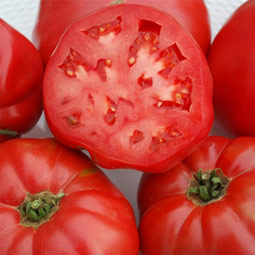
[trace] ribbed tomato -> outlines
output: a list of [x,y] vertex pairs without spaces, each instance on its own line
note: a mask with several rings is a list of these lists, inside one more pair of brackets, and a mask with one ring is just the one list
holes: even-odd
[[139,228],[142,253],[146,255],[163,255],[167,254],[178,255],[205,255],[220,254],[251,255],[255,254],[255,168],[255,137],[242,137],[232,140],[222,137],[209,137],[197,150],[174,168],[164,174],[144,174],[140,183],[138,198],[141,219]]
[[43,106],[42,103],[42,87],[43,67],[42,60],[39,53],[29,40],[5,22],[4,20],[0,19],[0,36],[1,40],[0,45],[0,142],[20,135],[29,131],[37,122],[41,114]]
[[139,243],[137,230],[132,208],[126,199],[120,192],[107,178],[83,153],[70,150],[58,143],[53,139],[13,139],[0,144],[1,159],[0,165],[0,255],[61,255],[80,255],[103,254],[137,255],[139,250]]
[[217,118],[217,124],[230,134],[237,136],[255,136],[255,88],[254,84],[255,70],[255,18],[255,0],[249,0],[237,9],[230,18],[217,35],[213,43],[209,53],[208,60],[214,83],[214,107]]

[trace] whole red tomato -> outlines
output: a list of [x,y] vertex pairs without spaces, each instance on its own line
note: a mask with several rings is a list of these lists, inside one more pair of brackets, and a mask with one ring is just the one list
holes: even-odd
[[14,139],[0,144],[1,157],[0,166],[0,247],[1,255],[9,255],[13,254],[22,255],[80,255],[103,254],[138,254],[139,246],[138,235],[133,212],[129,203],[120,192],[94,164],[81,152],[69,150],[52,139]]
[[14,136],[18,136],[30,130],[37,123],[42,111],[42,86],[43,66],[41,58],[39,53],[29,40],[11,27],[4,21],[0,18],[0,36],[1,40],[0,45],[0,142],[8,139]]
[[254,84],[255,70],[255,18],[255,0],[250,0],[239,7],[220,31],[216,37],[209,52],[208,60],[212,75],[214,84],[214,103],[217,120],[219,125],[233,135],[242,135],[255,136],[255,88]]
[[43,87],[44,99],[44,109],[48,124],[56,138],[68,146],[79,149],[82,147],[88,150],[93,160],[104,168],[133,168],[144,171],[159,172],[164,172],[187,156],[209,133],[213,120],[211,75],[205,58],[201,49],[172,16],[151,7],[135,5],[118,5],[107,7],[72,24],[66,32],[48,63],[45,74]]
[[131,4],[140,4],[154,7],[169,13],[175,17],[179,21],[181,25],[191,33],[203,50],[206,53],[210,44],[211,36],[210,26],[208,12],[203,0],[138,0],[69,0],[60,1],[58,0],[41,0],[37,23],[33,35],[33,39],[38,47],[46,64],[51,54],[55,48],[61,36],[66,28],[76,20],[89,13],[99,8],[116,4],[124,3]]
[[221,137],[209,137],[197,150],[174,168],[163,174],[144,174],[141,179],[138,196],[139,209],[142,217],[139,228],[142,253],[146,255],[163,255],[167,254],[178,255],[213,255],[251,255],[255,254],[255,154],[255,138],[247,137],[242,137],[232,140]]

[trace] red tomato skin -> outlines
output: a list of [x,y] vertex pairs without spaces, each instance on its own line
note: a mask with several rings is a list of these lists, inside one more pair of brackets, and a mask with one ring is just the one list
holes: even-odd
[[[254,217],[255,205],[254,196],[255,198],[255,138],[249,137],[242,137],[232,140],[222,137],[212,136],[207,139],[199,148],[173,169],[163,174],[144,174],[141,179],[138,194],[138,202],[141,219],[139,229],[142,254],[171,254],[175,255],[196,254],[206,255],[217,254],[231,254],[240,255],[247,254],[251,255],[255,254],[255,221]],[[223,172],[231,181],[227,189],[226,194],[222,199],[204,206],[197,206],[187,199],[186,194],[190,179],[193,174],[201,168],[208,171],[217,168],[221,168]]]
[[255,76],[255,71],[254,67],[255,59],[255,22],[254,18],[255,12],[255,0],[249,0],[237,9],[230,18],[217,35],[210,49],[208,56],[208,61],[212,74],[214,85],[214,105],[217,124],[225,129],[231,136],[255,136],[255,89],[253,77]]
[[[36,25],[33,32],[33,40],[37,46],[42,56],[45,65],[55,48],[65,29],[75,21],[83,16],[88,14],[102,7],[109,6],[115,1],[107,0],[78,0],[74,1],[70,0],[61,1],[57,0],[50,1],[46,0],[41,0]],[[125,4],[139,4],[153,7],[169,13],[191,34],[198,43],[204,52],[207,53],[211,39],[211,32],[208,12],[205,4],[203,0],[162,0],[158,1],[150,0],[124,0],[118,2]],[[69,12],[71,8],[73,12]]]
[[[0,129],[16,131],[18,136],[29,131],[37,122],[42,112],[42,86],[43,66],[41,58],[39,53],[29,40],[10,26],[0,18],[0,32],[1,38],[0,53],[1,57],[0,62]],[[10,136],[2,136],[1,134],[0,141],[5,140],[10,138]]]
[[[47,122],[54,136],[64,144],[69,147],[77,149],[85,148],[90,154],[94,162],[104,168],[110,169],[123,168],[130,168],[148,172],[161,172],[166,171],[178,163],[184,158],[202,142],[206,138],[210,131],[213,121],[213,111],[211,101],[212,96],[211,83],[211,76],[208,68],[206,59],[201,49],[197,45],[193,45],[198,56],[197,58],[197,62],[201,63],[200,69],[202,83],[206,86],[197,93],[202,100],[198,100],[204,105],[199,109],[197,111],[201,122],[201,126],[188,131],[189,141],[184,143],[181,145],[182,149],[178,149],[173,154],[169,155],[163,160],[159,160],[155,163],[150,160],[146,164],[128,161],[126,158],[121,159],[117,159],[112,155],[107,155],[96,150],[77,137],[74,139],[72,135],[78,134],[76,130],[68,132],[58,120],[60,115],[57,115],[54,108],[56,104],[52,104],[57,93],[55,92],[49,92],[53,87],[55,76],[53,66],[59,65],[59,60],[56,58],[62,58],[67,51],[68,50],[64,49],[66,39],[68,47],[71,40],[74,35],[72,31],[82,29],[78,26],[84,26],[83,21],[85,23],[93,24],[92,16],[84,18],[73,24],[69,28],[63,36],[53,56],[48,62],[44,78],[44,110]],[[154,16],[157,10],[149,7],[144,7],[136,5],[120,6],[114,6],[114,9],[121,9],[121,13],[126,8],[138,8],[142,9],[147,8],[154,11]],[[95,12],[93,18],[98,15],[107,11],[115,11],[110,6],[98,12]],[[173,20],[172,16],[165,14],[163,18],[169,18]],[[174,20],[178,27],[182,30],[178,23]],[[194,42],[192,38],[188,36],[192,43]],[[181,32],[186,35],[186,30]]]
[[[8,140],[0,145],[1,156],[0,167],[0,233],[0,249],[2,255],[16,254],[23,255],[33,255],[57,254],[66,255],[75,254],[79,255],[102,254],[138,254],[139,248],[139,240],[133,212],[131,206],[123,195],[109,180],[83,153],[68,149],[53,139],[21,139]],[[49,221],[43,224],[36,229],[20,225],[20,216],[16,208],[24,199],[27,192],[32,194],[44,191],[48,190],[55,194],[63,191],[66,195],[61,199],[59,208]]]

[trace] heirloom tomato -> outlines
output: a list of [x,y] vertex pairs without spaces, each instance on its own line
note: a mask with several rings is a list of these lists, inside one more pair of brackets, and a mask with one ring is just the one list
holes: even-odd
[[48,59],[55,48],[61,36],[66,28],[75,21],[85,15],[102,7],[118,4],[138,4],[152,6],[169,13],[176,18],[183,27],[189,31],[204,51],[206,53],[210,44],[211,36],[208,12],[203,0],[123,0],[66,0],[62,1],[56,0],[41,0],[37,23],[33,35],[33,39],[38,47],[45,63],[47,63]]
[[0,167],[0,247],[1,255],[77,255],[118,254],[137,255],[139,250],[138,234],[132,208],[126,199],[120,192],[94,164],[82,152],[69,150],[52,139],[20,139],[8,140],[0,145],[1,156]]
[[39,53],[29,40],[22,35],[0,18],[0,36],[1,40],[0,45],[0,142],[20,135],[28,131],[37,123],[42,111],[42,86],[43,66],[41,58]]
[[144,171],[163,172],[179,162],[207,136],[211,128],[213,119],[212,100],[212,84],[209,69],[203,52],[193,39],[176,21],[172,16],[151,7],[135,5],[118,5],[107,7],[84,18],[69,27],[49,61],[46,69],[43,86],[45,115],[52,132],[60,141],[70,147],[87,149],[96,163],[106,168],[133,168]]
[[214,102],[217,124],[232,135],[241,136],[255,136],[255,82],[254,84],[255,71],[255,0],[249,0],[237,9],[220,31],[216,37],[209,52],[208,60],[212,75],[214,84]]
[[206,141],[194,152],[174,168],[164,174],[144,174],[139,185],[138,201],[141,217],[139,229],[142,254],[147,255],[163,255],[167,254],[178,255],[210,255],[214,254],[223,255],[251,255],[255,254],[255,156],[255,137],[242,137],[232,140],[222,137],[208,137]]

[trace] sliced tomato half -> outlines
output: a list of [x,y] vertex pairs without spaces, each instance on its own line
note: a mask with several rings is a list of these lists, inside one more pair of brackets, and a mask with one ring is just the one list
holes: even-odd
[[144,171],[155,172],[163,172],[175,165],[186,156],[208,135],[213,121],[212,98],[212,84],[210,74],[206,60],[202,51],[191,37],[172,16],[151,7],[135,5],[118,5],[103,9],[83,18],[69,27],[47,65],[44,82],[44,96],[45,112],[48,123],[54,135],[65,144],[74,148],[82,147],[87,149],[96,163],[106,168],[133,168]]

